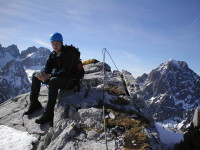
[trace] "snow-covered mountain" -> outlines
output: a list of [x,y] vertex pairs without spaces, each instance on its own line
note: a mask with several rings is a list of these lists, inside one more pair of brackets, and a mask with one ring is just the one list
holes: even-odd
[[28,76],[30,82],[31,82],[31,78],[34,71],[37,70],[41,70],[44,66],[45,65],[50,53],[52,52],[48,49],[42,47],[38,48],[37,48],[33,46],[34,47],[29,47],[28,49],[21,52],[21,61]]
[[16,60],[13,60],[9,62],[0,70],[0,103],[1,103],[8,99],[12,97],[14,97],[20,94],[25,93],[29,91],[30,91],[30,84],[28,80],[27,75],[21,63],[22,62],[20,62]]
[[26,50],[22,51],[20,55],[19,49],[14,44],[7,47],[2,47],[0,44],[0,86],[1,84],[0,91],[0,103],[10,98],[18,95],[19,94],[25,93],[30,90],[30,83],[32,74],[35,70],[39,70],[43,68],[50,53],[50,50],[42,47],[38,48],[34,47],[30,47]]
[[142,86],[140,86],[140,90],[136,92],[137,98],[144,100],[149,114],[158,122],[162,122],[166,127],[171,128],[175,128],[179,129],[183,127],[188,124],[191,120],[193,114],[196,107],[200,105],[200,76],[198,75],[189,68],[186,62],[182,61],[178,61],[171,59],[170,60],[162,64],[158,67],[150,72],[147,77],[142,77],[147,80],[142,80],[142,78],[138,78],[138,84]]
[[[141,115],[145,116],[150,116],[157,122],[157,125],[164,125],[164,127],[174,129],[184,129],[190,122],[196,108],[200,103],[200,77],[188,67],[187,63],[183,61],[177,61],[171,59],[154,69],[148,74],[144,74],[136,79],[127,71],[120,72],[116,71],[111,72],[111,68],[107,64],[105,65],[106,75],[106,86],[109,94],[108,95],[109,103],[106,105],[110,107],[113,106],[119,110],[135,109]],[[50,53],[50,49],[31,47],[19,53],[17,46],[13,45],[5,48],[0,45],[0,66],[1,64],[0,73],[0,99],[3,101],[22,93],[25,93],[30,90],[30,83],[28,82],[27,73],[30,81],[33,71],[38,70],[43,68]],[[93,111],[93,108],[86,110],[85,105],[88,104],[93,107],[101,104],[96,101],[92,101],[92,99],[96,99],[100,102],[102,82],[102,62],[85,65],[86,74],[83,83],[90,89],[85,93],[83,92],[86,97],[89,92],[91,101],[85,101],[83,108],[86,113],[89,110]],[[113,99],[112,93],[117,94],[117,99]],[[72,94],[72,98],[78,98]],[[46,101],[46,97],[42,100]],[[80,104],[77,104],[78,109]],[[48,93],[46,89],[45,94]],[[65,95],[66,93],[60,97]],[[25,107],[26,103],[23,107]]]
[[22,63],[26,68],[30,68],[34,66],[44,66],[46,63],[46,61],[50,53],[50,50],[42,47],[38,48],[37,48],[33,46],[34,47],[29,47],[28,49],[21,52],[21,61]]
[[20,58],[20,55],[19,50],[15,44],[14,46],[14,44],[7,47],[2,47],[1,43],[0,45],[0,69],[6,65],[6,63],[7,63],[12,60],[16,60]]

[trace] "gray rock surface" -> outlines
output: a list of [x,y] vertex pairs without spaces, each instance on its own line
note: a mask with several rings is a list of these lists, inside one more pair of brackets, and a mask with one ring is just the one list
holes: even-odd
[[[132,100],[132,97],[126,94],[124,82],[120,72],[106,72],[107,83],[108,87],[105,91],[104,96],[105,98],[103,102],[103,94],[101,83],[91,85],[88,83],[93,83],[97,80],[100,80],[100,76],[97,76],[94,72],[86,75],[82,86],[80,92],[74,93],[74,90],[60,90],[54,112],[54,118],[53,127],[49,124],[38,125],[34,122],[37,117],[41,115],[43,111],[42,109],[28,116],[22,116],[29,104],[29,93],[17,96],[16,98],[11,99],[0,105],[0,124],[6,125],[22,131],[27,131],[37,137],[39,142],[34,144],[35,149],[40,150],[51,150],[60,149],[64,150],[73,149],[71,150],[80,149],[84,149],[88,150],[93,149],[100,150],[105,149],[105,136],[103,122],[103,103],[105,104],[105,112],[107,123],[106,132],[108,144],[108,149],[122,149],[126,147],[130,144],[127,139],[129,139],[129,134],[131,135],[129,128],[133,128],[137,125],[139,129],[144,124],[149,124],[147,120],[135,107]],[[148,128],[144,126],[147,131],[141,130],[142,135],[148,137],[150,142],[148,143],[153,150],[158,150],[160,145],[155,127]],[[39,98],[39,100],[44,108],[47,102],[47,96],[48,90],[46,87],[42,87]],[[137,123],[142,120],[141,126]],[[112,89],[109,89],[109,85],[112,85]],[[134,115],[134,118],[130,117]],[[130,122],[134,122],[131,125]],[[147,142],[147,140],[143,143]]]
[[193,120],[194,127],[200,127],[200,109],[198,107],[195,111],[194,115]]
[[134,78],[130,72],[123,70],[122,71],[123,79],[124,79],[127,89],[129,93],[130,96],[132,93],[134,93],[139,90],[139,86],[137,82]]
[[[99,62],[97,63],[93,63],[86,65],[84,65],[85,72],[86,74],[90,73],[99,72],[103,70],[103,62]],[[111,72],[111,69],[109,65],[105,63],[104,62],[104,67],[105,71]]]
[[15,44],[14,46],[14,44],[7,47],[2,47],[1,43],[0,45],[0,69],[4,67],[9,61],[16,60],[20,58],[20,55],[19,50]]
[[27,76],[21,63],[21,62],[14,60],[13,60],[9,62],[0,70],[0,103],[1,103],[8,99],[27,92],[30,91],[30,84],[28,80]]
[[48,49],[42,47],[38,48],[34,47],[29,47],[28,49],[21,52],[21,61],[23,65],[26,69],[37,67],[41,67],[45,66],[47,59],[48,58],[51,51]]

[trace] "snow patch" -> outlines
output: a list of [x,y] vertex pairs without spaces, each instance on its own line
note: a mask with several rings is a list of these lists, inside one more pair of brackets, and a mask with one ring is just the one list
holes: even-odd
[[32,81],[32,74],[36,71],[38,71],[44,68],[44,66],[33,66],[29,68],[24,67],[24,69],[27,75],[28,79],[31,84]]
[[173,63],[173,65],[178,66],[176,67],[180,68],[180,66],[179,62],[173,59],[170,59],[169,62]]
[[25,132],[19,131],[13,128],[8,127],[3,125],[0,125],[0,150],[29,150],[33,149],[33,147],[32,143],[34,143],[38,141],[38,139],[32,135],[31,135],[27,132]]
[[170,63],[171,63],[178,68],[181,68],[180,63],[177,61],[173,59],[170,59],[170,60],[162,64],[158,67],[158,71],[163,75],[165,74],[168,68],[169,64]]
[[167,130],[164,128],[162,123],[156,122],[155,125],[156,123],[156,127],[160,135],[160,139],[163,144],[170,145],[174,145],[175,143],[179,143],[183,138],[183,134],[179,133],[177,133]]

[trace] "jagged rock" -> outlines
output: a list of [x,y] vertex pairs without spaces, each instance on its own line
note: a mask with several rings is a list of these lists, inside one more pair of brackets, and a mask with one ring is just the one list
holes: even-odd
[[[97,72],[99,72],[103,70],[103,62],[97,62],[99,63],[94,63],[96,64],[92,63],[87,65],[84,65],[85,73],[87,74]],[[104,67],[105,71],[111,72],[111,69],[109,65],[105,63],[104,62]]]
[[28,80],[27,76],[21,63],[21,62],[14,60],[13,60],[9,62],[0,70],[0,103],[1,103],[10,98],[13,97],[17,96],[17,95],[25,93],[29,91],[30,89],[30,84]]
[[85,74],[84,77],[85,81],[84,79],[84,84],[87,84],[88,87],[97,87],[97,86],[102,84],[103,80],[102,72],[96,72],[89,74]]
[[134,94],[138,92],[140,88],[139,87],[138,83],[137,82],[133,77],[132,74],[127,71],[123,70],[122,73],[123,77],[127,90],[129,94],[132,98],[133,103],[134,105],[138,110],[143,111],[142,113],[144,114],[142,115],[148,116],[148,112],[146,112],[144,100],[139,98],[138,98],[137,94]]
[[103,117],[103,113],[101,109],[91,108],[87,108],[89,109],[82,109],[78,110],[78,116],[80,121],[79,122],[80,124],[84,124],[85,126],[85,128],[90,128],[103,129],[103,123],[102,125],[101,121]]
[[44,148],[45,150],[51,142],[51,141],[53,134],[53,129],[54,128],[50,127],[47,134],[46,135],[43,143],[42,144],[44,145],[42,145]]
[[[121,93],[117,95],[126,94],[126,92],[124,82],[120,72],[116,71],[112,72],[114,73],[110,72],[105,72],[105,86],[104,88],[109,90],[109,89],[114,87],[116,89]],[[83,83],[89,87],[98,87],[102,88],[103,84],[102,86],[103,80],[103,73],[101,72],[93,72],[95,73],[85,74]]]
[[[190,112],[190,110],[194,110],[199,105],[200,95],[200,77],[194,72],[190,69],[186,63],[182,61],[178,61],[171,59],[150,72],[145,82],[141,84],[139,91],[135,93],[138,99],[145,101],[146,106],[146,110],[148,110],[148,114],[154,118],[158,122],[162,122],[169,125],[171,121],[177,122],[177,126],[175,128],[178,130],[182,129],[189,124],[192,117],[193,111]],[[187,119],[188,117],[187,121],[183,121]],[[173,128],[175,127],[170,127]]]
[[138,85],[136,80],[135,80],[130,72],[123,70],[122,71],[123,79],[124,79],[127,89],[130,95],[133,93],[134,93],[139,90],[139,85]]
[[41,47],[40,48],[32,47],[31,47],[26,50],[21,52],[21,61],[23,65],[26,69],[36,68],[37,67],[41,67],[39,68],[40,70],[42,66],[43,68],[46,63],[47,59],[48,58],[51,51],[49,49]]
[[195,111],[194,115],[193,120],[194,127],[200,127],[200,109],[198,107]]
[[184,134],[183,139],[180,143],[176,144],[175,143],[174,150],[198,150],[200,147],[200,134],[199,117],[199,109],[198,107],[195,111],[193,118],[193,120],[190,125],[188,129]]
[[13,60],[15,60],[19,59],[20,55],[19,50],[16,45],[13,44],[13,45],[8,46],[7,48],[3,47],[0,45],[0,69],[4,67],[7,63]]
[[[73,93],[75,92],[72,90],[59,90],[58,100],[54,112],[54,118],[53,127],[49,124],[38,125],[34,123],[35,119],[42,114],[43,110],[42,109],[29,116],[22,116],[27,108],[29,99],[29,93],[21,95],[14,99],[8,101],[0,106],[0,124],[2,124],[13,127],[19,130],[27,131],[38,138],[39,143],[35,143],[35,148],[40,149],[52,150],[59,149],[87,149],[85,150],[93,149],[100,150],[105,148],[105,140],[103,110],[103,103],[105,107],[105,115],[109,117],[104,120],[108,123],[106,127],[107,135],[108,149],[117,149],[129,148],[134,145],[130,142],[134,137],[136,138],[135,143],[142,143],[135,146],[137,148],[152,147],[153,150],[158,150],[160,143],[152,142],[156,136],[153,129],[149,129],[148,135],[142,129],[149,125],[148,121],[135,107],[130,96],[128,96],[125,90],[125,85],[120,72],[114,71],[116,72],[106,72],[106,81],[107,89],[103,92],[101,87],[100,86],[101,83],[91,86],[88,84],[81,86],[80,92]],[[44,108],[46,106],[48,89],[44,86],[41,90],[39,100],[42,104]],[[96,80],[96,76],[92,76],[95,72],[86,75],[83,83],[92,82],[92,80]],[[131,118],[135,113],[138,118]],[[90,75],[90,80],[86,77]],[[157,145],[151,146],[152,143]],[[112,88],[108,87],[112,84]],[[143,141],[138,140],[136,139],[142,139]],[[104,101],[103,98],[103,94],[104,93]],[[149,142],[147,141],[149,136]]]
[[87,138],[90,140],[96,140],[99,136],[100,134],[95,131],[96,130],[92,130],[87,133]]
[[144,74],[136,79],[137,83],[138,83],[139,87],[143,86],[143,85],[145,82],[148,76],[148,74],[144,73]]
[[21,54],[20,58],[21,57],[23,59],[27,57],[29,55],[37,51],[37,48],[34,46],[28,48],[27,49],[22,51]]
[[151,138],[150,143],[152,149],[156,149],[161,150],[161,145],[159,144],[160,142],[159,135],[156,129],[155,124],[156,123],[152,122],[147,126],[149,127],[142,129],[144,130],[144,134],[145,132],[148,136],[150,140]]

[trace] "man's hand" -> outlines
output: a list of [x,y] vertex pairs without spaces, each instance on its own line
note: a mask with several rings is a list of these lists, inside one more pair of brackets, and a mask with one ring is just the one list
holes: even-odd
[[38,76],[38,79],[44,82],[45,81],[49,79],[50,79],[51,76],[48,74],[44,73],[43,75]]

